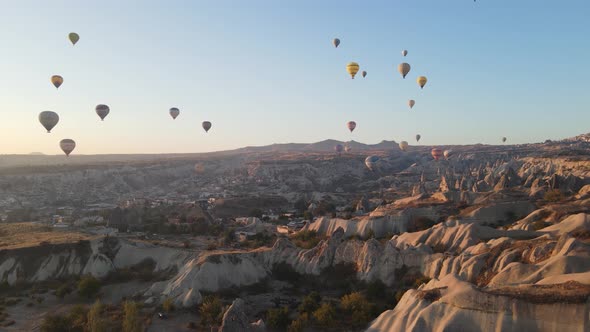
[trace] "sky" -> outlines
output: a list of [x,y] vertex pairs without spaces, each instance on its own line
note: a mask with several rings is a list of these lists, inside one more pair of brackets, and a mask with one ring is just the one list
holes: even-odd
[[[288,142],[312,142],[331,139],[377,143],[383,140],[406,140],[413,144],[416,133],[422,134],[421,145],[452,144],[498,144],[504,135],[514,144],[566,138],[590,131],[590,102],[586,77],[590,76],[590,24],[590,3],[585,0],[554,1],[542,0],[494,0],[338,1],[334,0],[164,1],[37,1],[3,1],[0,18],[0,154],[42,153],[59,154],[59,140],[70,137],[78,143],[74,154],[173,153],[204,152]],[[61,115],[59,124],[48,135],[37,119],[39,113],[48,109]],[[351,80],[345,69],[347,62],[356,61],[369,75]],[[94,111],[96,104],[108,104],[112,111],[102,123]],[[397,72],[397,64],[407,61],[413,67],[405,81]],[[64,83],[57,91],[49,81],[53,74],[64,76]],[[415,82],[418,75],[428,76],[428,83],[422,91]],[[73,47],[66,36],[74,30],[82,37]],[[182,113],[175,121],[167,114],[170,107],[178,107]],[[202,131],[201,122],[207,120],[214,124],[209,133]],[[358,123],[352,135],[345,126],[351,119]],[[412,111],[407,106],[408,98],[417,100]],[[342,44],[335,49],[330,42],[337,37]],[[400,53],[405,48],[409,53],[405,59]]]

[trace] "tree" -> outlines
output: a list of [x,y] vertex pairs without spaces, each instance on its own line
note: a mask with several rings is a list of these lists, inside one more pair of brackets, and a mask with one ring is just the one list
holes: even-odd
[[78,291],[79,295],[87,298],[91,298],[97,294],[101,287],[100,281],[90,275],[89,275],[82,277],[78,284]]
[[289,315],[289,311],[287,307],[281,308],[275,308],[267,310],[266,322],[270,327],[282,330],[286,329],[290,322]]
[[123,332],[141,332],[141,325],[139,320],[138,311],[138,307],[136,303],[132,301],[126,301],[123,307],[124,311],[123,326]]
[[312,292],[304,298],[302,302],[298,308],[299,313],[302,314],[304,313],[311,314],[315,311],[320,307],[321,297],[316,291]]
[[43,321],[40,328],[41,332],[57,332],[70,331],[71,327],[71,322],[69,318],[65,316],[61,315],[47,315]]
[[315,318],[319,325],[325,328],[329,328],[333,326],[335,322],[334,320],[336,313],[334,308],[331,304],[327,303],[323,303],[313,314],[314,318]]
[[217,325],[221,322],[223,314],[223,310],[221,302],[218,296],[208,296],[204,298],[199,310],[201,317],[201,324],[205,326],[210,326]]
[[341,306],[344,311],[352,318],[352,324],[355,326],[362,326],[367,324],[371,319],[371,315],[373,311],[373,307],[363,295],[359,292],[353,292],[353,293],[343,296],[341,300]]
[[261,209],[256,208],[249,211],[248,215],[250,217],[262,218],[263,212]]
[[92,306],[88,312],[87,317],[87,330],[90,332],[106,332],[106,326],[105,322],[102,318],[102,311],[103,307],[100,301],[101,300],[97,300]]

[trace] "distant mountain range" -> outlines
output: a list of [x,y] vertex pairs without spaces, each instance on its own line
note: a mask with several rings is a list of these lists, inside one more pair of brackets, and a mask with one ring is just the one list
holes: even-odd
[[366,151],[391,149],[397,146],[397,142],[384,140],[376,144],[365,144],[352,140],[347,142],[329,139],[314,143],[297,143],[275,144],[264,146],[248,147],[240,148],[235,150],[227,151],[225,152],[246,153],[275,152],[323,152],[334,151],[335,146],[339,144],[351,147],[353,151]]

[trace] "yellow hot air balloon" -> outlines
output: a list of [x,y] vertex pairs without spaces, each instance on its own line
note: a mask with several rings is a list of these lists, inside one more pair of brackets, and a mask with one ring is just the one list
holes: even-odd
[[78,42],[80,38],[78,34],[74,32],[71,32],[68,37],[72,44],[74,45]]
[[63,83],[63,77],[62,77],[58,75],[53,75],[51,78],[51,83],[57,88],[59,88]]
[[405,80],[405,78],[410,71],[411,67],[408,63],[402,63],[398,65],[398,71],[402,76]]
[[412,109],[415,104],[415,100],[410,99],[408,102],[409,107]]
[[358,72],[360,67],[359,67],[358,63],[354,62],[349,62],[346,67],[347,72],[350,74],[352,79],[354,79],[355,76]]
[[427,82],[427,78],[424,76],[420,76],[417,78],[417,82],[418,84],[421,88],[421,89],[425,86]]
[[400,149],[405,152],[406,151],[407,151],[409,145],[407,141],[401,141],[399,144]]

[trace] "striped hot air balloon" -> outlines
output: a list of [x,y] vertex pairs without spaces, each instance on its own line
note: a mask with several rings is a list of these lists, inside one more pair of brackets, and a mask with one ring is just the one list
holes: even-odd
[[75,149],[76,145],[75,141],[71,139],[64,139],[60,141],[60,147],[62,150],[66,155],[67,156],[69,156],[71,152]]

